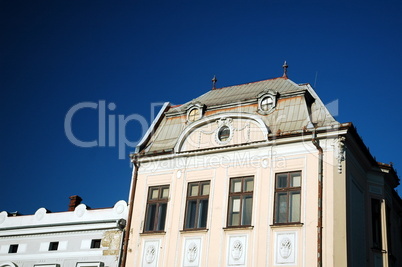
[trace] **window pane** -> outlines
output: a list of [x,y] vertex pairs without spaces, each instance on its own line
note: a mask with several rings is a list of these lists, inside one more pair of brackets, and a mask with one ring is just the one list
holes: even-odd
[[210,189],[210,185],[209,183],[207,184],[202,184],[202,193],[200,194],[205,195],[209,195]]
[[190,196],[198,196],[198,192],[199,186],[198,184],[192,184],[194,185],[190,185]]
[[169,194],[169,188],[162,188],[162,194],[161,198],[166,199],[164,198],[168,198]]
[[154,225],[156,214],[156,204],[149,204],[148,207],[146,222],[145,229],[147,231],[153,231],[154,229]]
[[241,186],[242,180],[240,179],[232,179],[232,185],[231,192],[241,192]]
[[186,228],[194,228],[196,213],[196,207],[197,201],[195,200],[191,201],[189,201],[187,207],[187,213],[186,224]]
[[292,174],[291,175],[291,187],[300,187],[301,185],[301,177],[300,173],[294,173]]
[[290,198],[290,203],[289,222],[299,222],[300,220],[300,193],[298,192],[294,192],[296,193],[291,193]]
[[277,174],[276,188],[283,188],[287,187],[287,174],[279,174],[278,176]]
[[252,197],[250,196],[248,196],[243,199],[242,220],[242,225],[251,225],[252,209]]
[[243,191],[253,191],[254,185],[253,178],[248,178],[250,179],[246,179],[245,182],[245,190]]
[[236,226],[240,224],[240,198],[238,197],[233,197],[232,196],[230,205],[229,222],[229,226]]
[[159,188],[153,188],[155,189],[151,189],[150,198],[151,199],[158,199],[159,195],[158,197],[159,193]]
[[206,226],[208,211],[208,200],[201,200],[199,204],[198,224],[197,228],[205,228]]
[[240,212],[240,199],[238,198],[233,198],[232,201],[232,212]]
[[165,224],[166,215],[167,205],[168,204],[164,203],[159,205],[158,218],[157,229],[155,230],[159,231],[164,230]]
[[278,193],[277,196],[276,216],[276,222],[279,223],[286,223],[287,221],[287,193]]
[[239,222],[240,214],[238,213],[232,213],[230,219],[229,226],[236,226],[240,225]]

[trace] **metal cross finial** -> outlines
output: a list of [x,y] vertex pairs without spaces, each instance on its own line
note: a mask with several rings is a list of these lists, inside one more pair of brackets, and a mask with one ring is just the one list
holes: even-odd
[[212,80],[212,89],[216,89],[216,82],[218,81],[216,77],[216,76],[215,74]]
[[288,66],[286,61],[285,61],[282,67],[283,67],[284,71],[283,76],[284,78],[288,78],[287,74],[287,70]]

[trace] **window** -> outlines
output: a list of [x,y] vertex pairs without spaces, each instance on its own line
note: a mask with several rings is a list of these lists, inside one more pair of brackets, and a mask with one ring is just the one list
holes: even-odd
[[184,229],[205,229],[207,220],[208,212],[208,205],[210,189],[210,181],[204,181],[202,182],[194,182],[188,184],[187,195],[186,209],[185,218]]
[[14,244],[10,245],[8,253],[17,253],[18,249],[18,244]]
[[261,107],[260,107],[262,111],[269,111],[273,106],[273,101],[272,97],[268,96],[268,97],[263,98],[261,102]]
[[301,172],[296,172],[281,173],[276,175],[275,188],[275,200],[274,223],[278,224],[285,223],[300,223],[301,201]]
[[91,249],[96,248],[100,248],[101,246],[101,239],[93,239],[91,242],[91,247],[90,247]]
[[193,122],[197,120],[201,117],[201,113],[199,108],[193,108],[193,110],[192,108],[188,114],[188,120],[189,122]]
[[230,181],[229,204],[228,217],[227,227],[240,226],[251,226],[253,194],[254,182],[254,177],[241,177],[239,178],[232,178]]
[[218,136],[219,141],[224,142],[228,141],[229,138],[231,133],[230,128],[227,126],[223,126],[219,129]]
[[145,232],[154,231],[162,231],[164,230],[167,211],[167,205],[169,194],[169,185],[163,186],[149,187],[147,205],[145,223]]
[[268,89],[263,91],[257,96],[258,100],[258,113],[262,114],[263,115],[267,115],[274,111],[276,106],[277,97],[278,93],[272,90]]
[[371,199],[371,206],[372,232],[373,248],[378,249],[382,249],[382,240],[381,219],[381,201],[378,199]]
[[49,250],[50,251],[54,251],[58,250],[58,248],[59,242],[50,242],[49,247],[48,251]]

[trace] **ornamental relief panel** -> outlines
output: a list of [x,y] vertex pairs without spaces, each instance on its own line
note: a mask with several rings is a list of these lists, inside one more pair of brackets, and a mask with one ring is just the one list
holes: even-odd
[[157,267],[158,265],[158,260],[160,248],[160,240],[146,240],[144,243],[143,250],[142,263],[142,267]]
[[200,266],[201,250],[201,238],[186,238],[184,243],[183,254],[183,267],[196,267]]
[[247,235],[240,235],[236,236],[229,236],[227,251],[227,265],[230,266],[234,266],[241,267],[246,266],[247,246]]
[[296,264],[297,254],[297,232],[278,232],[276,233],[275,234],[275,265],[291,265]]
[[267,139],[267,134],[262,130],[260,125],[255,121],[249,119],[239,118],[233,118],[227,117],[214,120],[193,130],[187,137],[180,151],[187,151],[227,146],[239,144],[244,144],[259,141],[263,141]]

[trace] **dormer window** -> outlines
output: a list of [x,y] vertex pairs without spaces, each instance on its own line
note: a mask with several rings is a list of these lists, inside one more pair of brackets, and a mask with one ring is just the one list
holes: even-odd
[[263,98],[261,102],[261,110],[266,111],[270,110],[271,109],[273,105],[273,101],[272,97],[268,96],[264,98]]
[[277,93],[271,90],[266,90],[262,92],[257,96],[258,100],[258,113],[263,114],[261,115],[266,115],[270,113],[275,109],[276,103],[276,97]]
[[190,123],[198,120],[202,118],[203,114],[203,105],[199,103],[193,103],[187,110],[187,121]]
[[189,122],[193,122],[199,119],[200,117],[200,110],[197,108],[192,108],[188,114],[188,120]]

